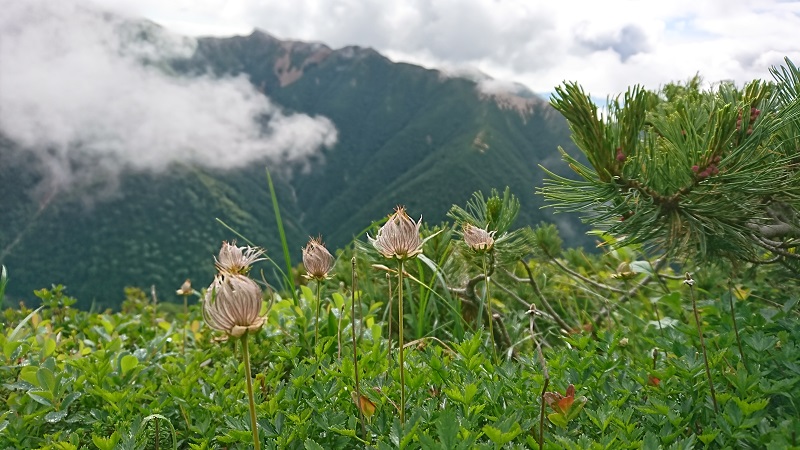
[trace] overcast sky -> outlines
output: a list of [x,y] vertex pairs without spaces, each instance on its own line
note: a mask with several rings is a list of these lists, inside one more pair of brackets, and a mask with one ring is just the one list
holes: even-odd
[[577,80],[598,97],[619,93],[635,82],[654,88],[668,81],[684,80],[699,72],[708,81],[733,80],[740,84],[754,78],[769,78],[768,67],[782,63],[785,55],[800,64],[800,2],[771,0],[664,0],[660,1],[574,0],[537,1],[529,0],[188,0],[96,0],[105,7],[147,17],[172,30],[189,35],[216,35],[249,34],[255,26],[280,38],[323,42],[335,48],[348,45],[371,46],[394,60],[411,62],[434,68],[478,69],[500,80],[521,82],[537,92],[547,94],[564,80]]

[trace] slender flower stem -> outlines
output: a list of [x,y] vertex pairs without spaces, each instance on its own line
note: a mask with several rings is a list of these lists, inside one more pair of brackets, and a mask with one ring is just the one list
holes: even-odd
[[343,303],[341,308],[339,308],[339,314],[337,326],[337,341],[338,347],[337,358],[341,363],[342,343],[341,333],[342,329],[342,324],[345,308],[345,303]]
[[356,398],[356,406],[359,413],[359,418],[362,430],[362,434],[365,440],[367,438],[366,429],[364,421],[364,416],[361,405],[361,395],[359,379],[358,363],[357,340],[358,330],[357,326],[356,307],[357,276],[356,269],[356,260],[354,256],[352,259],[352,292],[351,313],[353,353],[354,375]]
[[187,332],[186,322],[188,322],[188,302],[187,295],[183,295],[184,307],[184,315],[183,334],[182,347],[181,351],[184,355],[185,351]]
[[732,284],[729,280],[729,299],[731,314],[732,322],[735,333],[738,348],[742,362],[745,368],[749,373],[749,369],[745,358],[737,324],[736,317],[734,302],[734,289]]
[[706,348],[703,335],[702,327],[699,315],[693,290],[693,283],[689,285],[690,294],[692,302],[693,310],[703,354],[706,375],[707,375],[711,395],[715,413],[718,413],[718,407],[713,383],[708,362]]
[[491,344],[492,348],[493,362],[497,365],[498,361],[496,350],[496,346],[493,329],[493,321],[494,321],[491,303],[490,288],[490,282],[489,275],[487,271],[486,255],[483,255],[483,267],[485,282],[485,297],[484,301],[487,306],[487,308],[489,319],[489,328]]
[[401,259],[398,264],[399,268],[398,273],[398,289],[397,287],[399,301],[398,308],[399,336],[399,355],[400,377],[401,384],[400,413],[400,423],[404,425],[405,393],[404,357],[404,328],[403,305],[403,260]]
[[393,297],[392,290],[391,277],[388,273],[387,275],[389,295],[388,294],[389,299],[388,304],[388,334],[387,332],[388,341],[387,345],[388,349],[387,353],[388,357],[388,361],[391,365],[392,357],[391,353],[392,351],[392,307]]
[[532,339],[535,344],[537,354],[542,370],[544,381],[540,395],[540,424],[538,440],[539,449],[542,450],[544,441],[543,438],[545,410],[545,394],[548,388],[550,379],[548,367],[541,348],[541,343],[536,337],[536,333],[535,314],[536,310],[535,305],[531,304],[528,311],[529,319],[529,331]]
[[316,309],[315,328],[315,332],[314,349],[316,355],[316,352],[319,340],[319,332],[318,332],[320,316],[321,306],[321,295],[320,297],[321,289],[321,280],[316,280]]
[[248,338],[248,333],[245,333],[241,339],[242,349],[245,368],[246,383],[249,403],[250,417],[254,448],[256,450],[260,450],[260,443],[258,435],[257,421],[256,416],[252,382]]

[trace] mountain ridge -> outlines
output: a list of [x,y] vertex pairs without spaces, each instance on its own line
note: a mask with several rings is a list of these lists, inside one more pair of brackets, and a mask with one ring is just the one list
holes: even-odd
[[[568,124],[541,98],[482,92],[478,81],[446,75],[441,71],[392,61],[372,49],[352,46],[334,50],[323,44],[280,40],[258,29],[249,35],[226,38],[199,38],[192,57],[170,59],[169,66],[178,76],[246,76],[253,85],[287,111],[326,117],[336,125],[338,142],[292,168],[279,168],[265,160],[237,170],[219,171],[188,166],[171,169],[168,175],[124,174],[116,197],[98,201],[90,210],[81,205],[80,192],[60,193],[39,216],[31,193],[38,177],[22,164],[0,167],[0,177],[21,186],[13,200],[0,200],[10,219],[0,232],[0,250],[14,246],[0,261],[8,266],[12,279],[6,295],[15,299],[31,299],[31,290],[62,282],[87,308],[90,303],[114,307],[121,301],[123,286],[157,287],[159,292],[171,292],[187,277],[201,286],[211,279],[214,267],[206,262],[221,240],[235,237],[214,219],[218,218],[272,253],[279,248],[264,170],[266,164],[272,173],[295,263],[299,261],[299,251],[308,236],[322,235],[330,248],[342,247],[372,222],[383,218],[396,204],[405,204],[412,215],[422,215],[429,224],[444,221],[451,204],[464,204],[474,191],[510,188],[523,204],[518,226],[557,219],[568,242],[583,243],[574,217],[551,215],[532,191],[543,177],[538,164],[566,174],[556,147],[572,148]],[[9,146],[0,144],[0,156],[10,153]]]

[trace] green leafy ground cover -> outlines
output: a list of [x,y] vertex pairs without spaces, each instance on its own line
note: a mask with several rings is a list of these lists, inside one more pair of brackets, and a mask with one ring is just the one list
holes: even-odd
[[[694,272],[719,412],[715,413],[706,379],[687,287],[680,279],[664,279],[603,316],[604,303],[579,280],[566,283],[565,275],[540,258],[526,263],[563,320],[586,325],[562,334],[547,318],[536,318],[534,335],[543,342],[551,392],[563,393],[574,384],[574,404],[545,405],[544,448],[792,448],[800,430],[800,323],[797,319],[797,295],[776,287],[779,273],[766,273],[729,292],[718,269]],[[399,379],[396,342],[390,356],[386,322],[387,280],[364,255],[362,288],[356,293],[360,392],[376,406],[362,431],[352,393],[354,389],[351,301],[349,254],[340,254],[335,279],[325,283],[319,347],[314,348],[314,285],[301,287],[297,298],[274,296],[265,328],[250,341],[258,421],[263,448],[538,448],[544,376],[531,334],[529,316],[496,288],[495,308],[503,315],[508,344],[499,344],[503,356],[493,362],[489,336],[465,319],[454,325],[453,301],[443,290],[424,299],[425,283],[409,282],[406,314],[406,420],[402,426],[398,416]],[[121,313],[79,311],[68,307],[72,300],[58,287],[37,292],[42,308],[5,311],[2,337],[0,443],[1,448],[173,448],[173,438],[178,448],[249,448],[251,442],[239,341],[213,342],[214,333],[203,322],[198,304],[185,313],[169,304],[154,308],[143,291],[130,290]],[[568,251],[563,260],[584,259],[578,270],[613,287],[630,286],[648,276],[645,272],[613,279],[615,262],[642,256],[628,248],[595,257]],[[729,312],[732,294],[745,358],[741,359]],[[432,275],[424,268],[409,267],[409,274],[421,280]],[[515,288],[521,298],[532,297],[522,283]],[[527,272],[520,262],[513,264],[517,277]],[[600,314],[596,329],[587,317]],[[537,230],[541,238],[553,229],[546,227]],[[342,348],[338,346],[337,329],[342,329]],[[657,305],[661,327],[652,306]]]

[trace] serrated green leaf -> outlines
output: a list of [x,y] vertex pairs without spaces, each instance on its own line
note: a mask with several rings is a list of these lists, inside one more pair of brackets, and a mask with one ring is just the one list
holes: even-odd
[[653,432],[649,431],[645,435],[642,444],[642,450],[660,450],[661,446],[657,436]]
[[115,431],[108,437],[104,437],[92,435],[92,442],[97,446],[99,450],[115,450],[116,446],[120,439],[119,431]]
[[308,450],[324,450],[324,448],[316,442],[313,440],[309,438],[307,438],[304,443],[305,449]]
[[719,435],[719,431],[717,430],[712,430],[714,431],[710,431],[698,436],[698,439],[706,445],[708,445],[715,440],[718,435]]
[[510,442],[518,435],[522,432],[520,425],[515,422],[509,431],[505,432],[488,424],[483,427],[482,431],[495,443],[497,447],[501,447],[507,443]]
[[356,439],[363,443],[367,443],[363,439],[359,438],[355,430],[338,428],[334,427],[331,427],[330,430],[338,434]]
[[458,434],[460,425],[457,418],[452,410],[445,410],[440,415],[437,421],[437,434],[442,444],[445,449],[451,449],[455,448],[458,441]]

